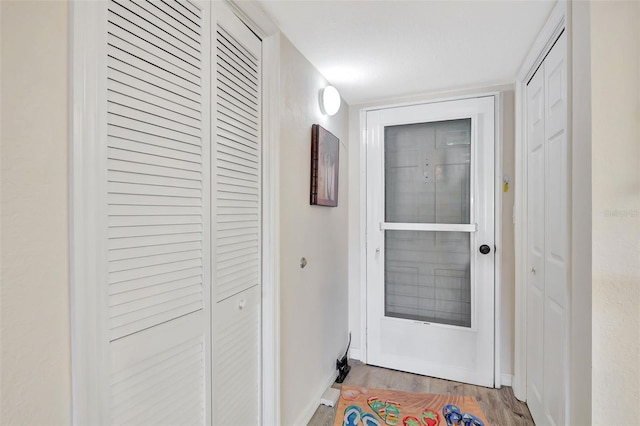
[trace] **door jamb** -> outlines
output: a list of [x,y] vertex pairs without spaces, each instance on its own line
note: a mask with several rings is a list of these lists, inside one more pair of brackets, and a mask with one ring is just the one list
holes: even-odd
[[367,272],[367,204],[367,125],[367,112],[374,108],[365,108],[359,111],[360,120],[360,124],[359,128],[360,132],[359,148],[360,158],[360,240],[360,297],[360,323],[361,327],[360,334],[360,360],[366,365],[368,357],[367,352]]
[[437,98],[428,98],[408,102],[392,103],[387,105],[366,107],[359,110],[360,154],[361,173],[360,178],[360,210],[361,214],[360,227],[360,319],[361,323],[360,354],[359,358],[363,363],[367,364],[367,220],[367,160],[367,112],[382,109],[444,102],[494,96],[494,177],[495,183],[494,210],[494,242],[497,247],[495,251],[494,280],[494,387],[499,388],[502,381],[500,351],[501,342],[499,328],[501,318],[500,295],[502,287],[502,277],[499,268],[502,264],[502,248],[497,245],[502,243],[502,199],[501,195],[502,181],[502,164],[503,136],[502,132],[503,118],[503,103],[501,91],[492,91],[464,94],[466,95]]
[[[515,193],[515,274],[516,278],[515,289],[515,330],[513,391],[516,398],[522,401],[526,401],[527,378],[526,373],[527,368],[526,335],[527,325],[526,320],[527,242],[527,163],[526,159],[527,147],[527,139],[526,135],[527,119],[526,98],[525,93],[527,84],[533,76],[567,25],[567,0],[562,0],[557,3],[522,64],[518,73],[515,85],[515,168],[516,180],[518,187]],[[567,74],[567,86],[571,87],[571,76]],[[568,58],[570,57],[570,45],[567,46]],[[570,120],[570,113],[566,118]]]
[[503,248],[502,239],[502,230],[503,218],[502,213],[503,181],[503,142],[502,138],[503,120],[503,97],[502,93],[497,93],[494,98],[494,247],[495,251],[494,256],[494,388],[500,388],[502,384],[501,359],[501,344],[500,325],[502,322],[501,296],[502,282],[502,252]]
[[108,400],[104,387],[108,375],[103,366],[108,364],[108,353],[105,342],[106,319],[101,310],[94,307],[102,306],[105,299],[106,268],[99,260],[106,258],[105,248],[96,242],[106,240],[106,214],[97,207],[107,203],[103,198],[106,191],[101,187],[106,178],[100,174],[107,169],[101,151],[105,145],[106,125],[102,117],[106,116],[106,91],[101,91],[101,81],[106,81],[106,58],[96,46],[106,46],[106,6],[98,3],[72,1],[69,5],[69,67],[70,73],[69,96],[69,201],[70,290],[71,372],[72,395],[71,408],[72,425],[103,424],[109,413],[105,412]]

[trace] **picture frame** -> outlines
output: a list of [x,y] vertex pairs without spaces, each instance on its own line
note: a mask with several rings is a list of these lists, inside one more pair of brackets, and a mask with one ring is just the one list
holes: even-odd
[[332,207],[337,207],[338,201],[339,157],[339,149],[340,141],[336,136],[317,124],[313,124],[311,134],[311,174],[310,197],[310,204],[314,205]]

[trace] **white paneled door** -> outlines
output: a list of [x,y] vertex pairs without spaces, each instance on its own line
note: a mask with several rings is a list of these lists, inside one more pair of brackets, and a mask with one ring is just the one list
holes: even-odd
[[559,425],[566,424],[567,405],[568,351],[567,333],[568,271],[569,251],[568,200],[567,98],[566,39],[563,33],[527,86],[527,168],[528,172],[527,205],[528,226],[527,231],[527,265],[528,269],[527,290],[527,402],[535,422],[539,424]]
[[367,111],[367,360],[369,364],[485,386],[494,385],[494,96]]

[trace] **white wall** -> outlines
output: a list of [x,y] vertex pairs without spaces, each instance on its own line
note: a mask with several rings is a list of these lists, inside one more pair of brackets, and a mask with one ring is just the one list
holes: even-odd
[[593,222],[592,226],[593,280],[593,372],[592,376],[593,424],[599,425],[612,424],[612,413],[620,413],[623,417],[617,420],[622,423],[636,423],[640,417],[640,135],[640,1],[617,2],[592,2],[591,7],[592,146],[592,190]]
[[[281,354],[281,422],[285,425],[301,425],[307,422],[319,404],[320,396],[335,377],[335,362],[345,351],[348,337],[347,270],[347,217],[349,193],[348,171],[348,105],[343,104],[337,115],[330,118],[321,114],[318,101],[319,91],[328,84],[322,76],[285,37],[281,35],[281,85],[283,92],[281,107],[280,162],[280,231]],[[340,138],[338,208],[309,206],[311,124],[319,124]],[[306,257],[308,264],[305,269],[300,268],[300,257]]]
[[2,135],[1,186],[2,193],[1,280],[1,390],[0,423],[4,425],[62,425],[71,423],[71,382],[70,359],[68,222],[68,34],[67,3],[63,1],[36,2],[30,1],[1,1],[2,73]]
[[409,98],[393,99],[364,104],[352,105],[349,109],[349,138],[352,142],[349,146],[349,187],[351,195],[349,199],[349,326],[353,339],[351,356],[359,360],[362,354],[362,335],[361,284],[362,272],[360,242],[362,234],[361,192],[365,178],[364,165],[361,165],[361,152],[363,148],[360,136],[360,111],[364,108],[407,102],[427,101],[431,99],[459,96],[471,96],[475,94],[500,91],[503,95],[503,174],[508,174],[511,179],[509,191],[495,194],[502,197],[503,206],[502,243],[498,248],[502,250],[503,259],[502,270],[502,285],[500,294],[501,304],[499,308],[503,319],[499,326],[501,343],[500,354],[502,375],[508,380],[513,373],[514,309],[515,278],[514,237],[514,228],[512,217],[514,201],[515,175],[514,141],[515,137],[514,123],[514,96],[513,85],[504,85],[452,92],[417,95]]

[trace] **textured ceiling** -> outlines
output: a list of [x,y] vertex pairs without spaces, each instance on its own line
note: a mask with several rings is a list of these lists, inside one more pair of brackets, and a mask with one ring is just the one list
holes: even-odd
[[283,32],[311,63],[333,84],[338,88],[343,98],[351,104],[434,91],[453,90],[479,86],[512,82],[520,65],[556,2],[539,0],[469,1],[349,1],[261,0],[262,7]]

